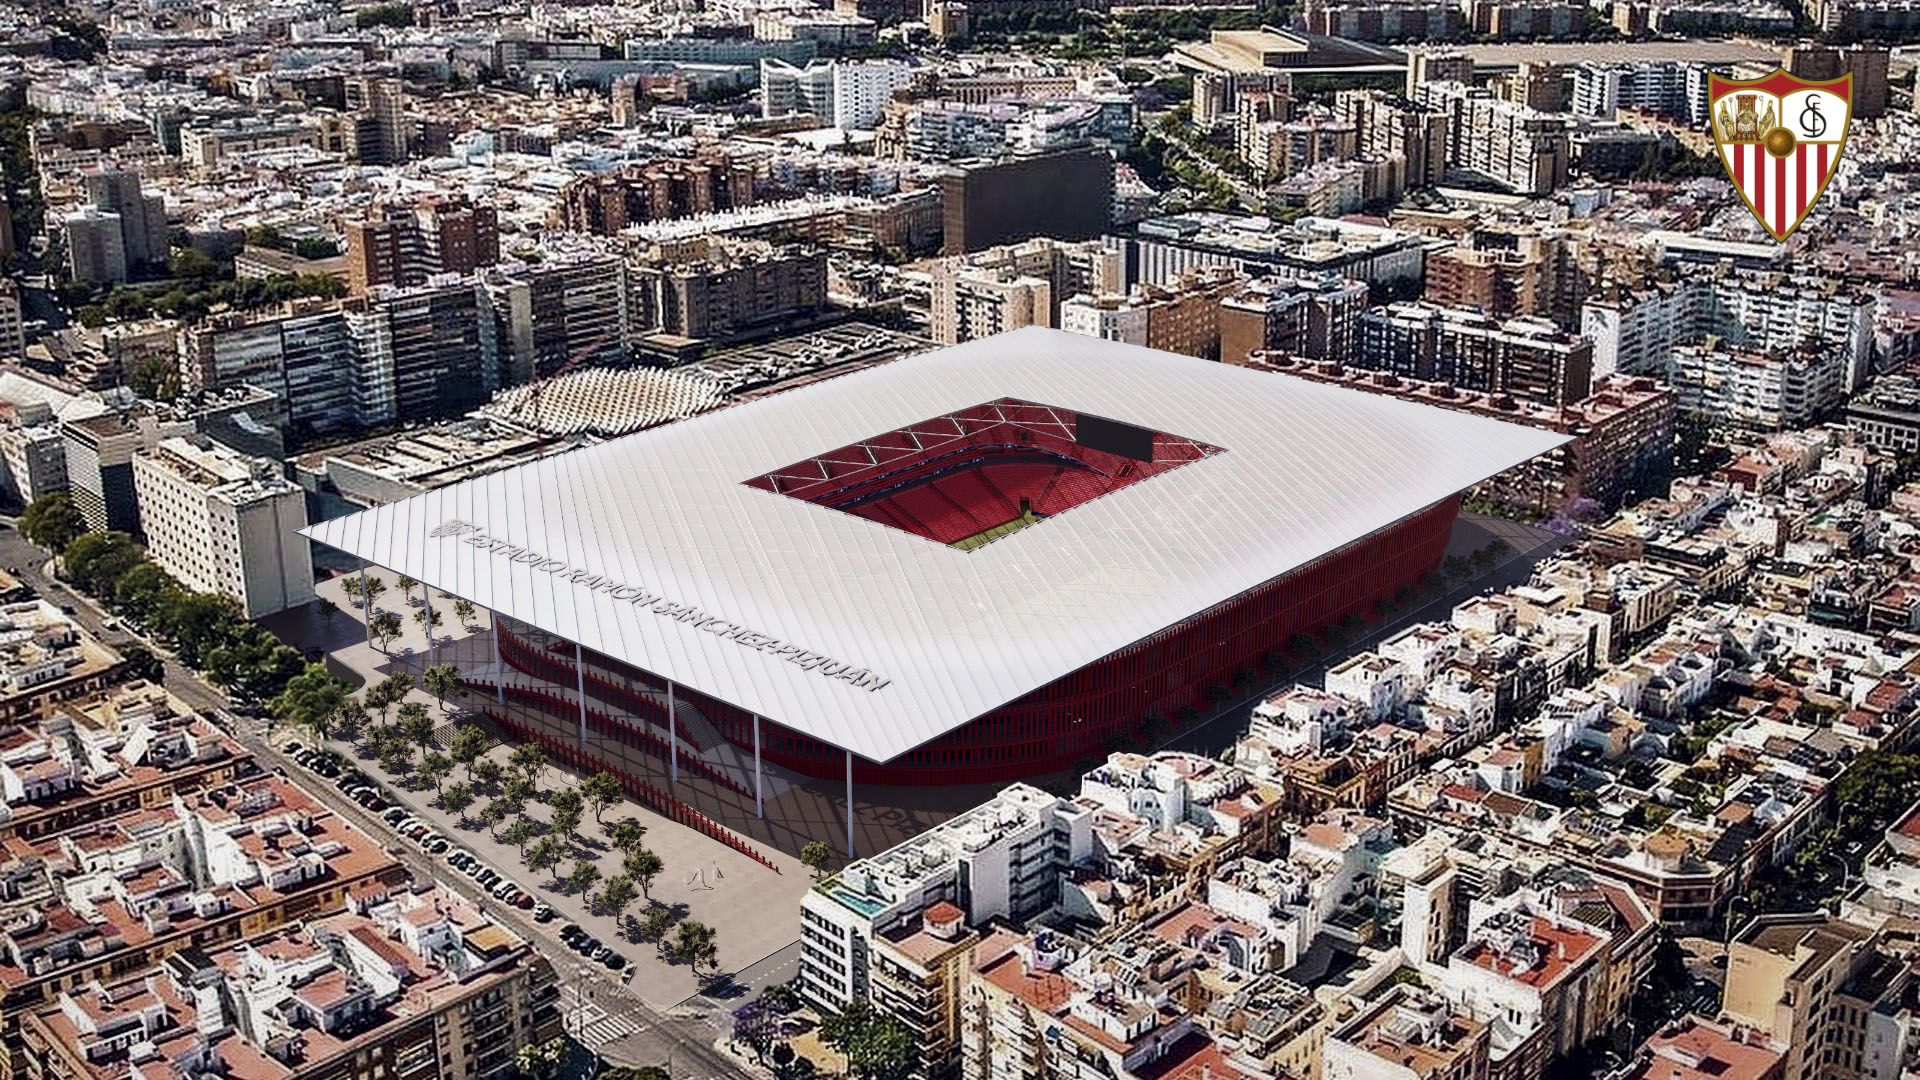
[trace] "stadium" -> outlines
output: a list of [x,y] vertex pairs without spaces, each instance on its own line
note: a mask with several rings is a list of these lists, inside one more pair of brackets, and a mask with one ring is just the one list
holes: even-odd
[[494,699],[494,718],[582,767],[610,769],[639,785],[661,765],[761,798],[763,762],[813,778],[923,786],[1002,781],[1069,769],[1144,723],[1207,714],[1259,678],[1263,660],[1294,636],[1362,615],[1440,562],[1465,488],[1565,442],[1558,434],[1375,395],[1048,330],[1026,328],[746,402],[308,527],[310,538],[490,611],[493,657],[462,662],[462,678]]

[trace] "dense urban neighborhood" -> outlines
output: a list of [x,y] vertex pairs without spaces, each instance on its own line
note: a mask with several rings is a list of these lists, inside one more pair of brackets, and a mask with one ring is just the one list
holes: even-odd
[[0,1080],[1920,1080],[1920,0],[251,0],[24,0],[0,7]]

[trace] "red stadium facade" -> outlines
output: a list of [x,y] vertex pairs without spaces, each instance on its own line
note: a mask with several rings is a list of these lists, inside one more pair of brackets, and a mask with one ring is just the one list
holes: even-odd
[[[1441,561],[1458,509],[1458,497],[1438,503],[1077,670],[889,762],[855,761],[852,776],[862,782],[929,785],[1008,781],[1071,768],[1149,725],[1172,729],[1256,688],[1272,671],[1274,657],[1297,635],[1315,633],[1352,617],[1370,618],[1381,601],[1418,582]],[[863,516],[956,547],[985,532],[1035,523],[1126,484],[1153,478],[1218,449],[1154,432],[1150,454],[1140,459],[1093,451],[1051,430],[1037,412],[1010,426],[1002,415],[991,431],[959,429],[929,445],[890,455],[892,433],[751,481],[754,486]],[[509,619],[498,618],[500,656],[506,666],[562,692],[584,684],[591,715],[583,755],[616,770],[635,752],[665,756],[666,681],[634,666],[586,649],[584,676],[574,664],[575,644]],[[764,758],[806,775],[837,779],[843,771],[843,749],[763,719],[759,747]],[[699,709],[711,732],[745,749],[754,745],[754,718],[747,712],[682,685],[675,690],[681,711]],[[580,723],[569,693],[510,687],[524,724],[532,712],[566,734]],[[1051,409],[1004,400],[981,409]],[[684,744],[678,756],[683,767],[699,767]],[[836,475],[834,461],[860,463]]]

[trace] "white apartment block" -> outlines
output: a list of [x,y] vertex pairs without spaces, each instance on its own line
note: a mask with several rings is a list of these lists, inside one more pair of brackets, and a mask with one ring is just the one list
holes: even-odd
[[1417,102],[1422,105],[1446,114],[1449,170],[1474,174],[1517,194],[1545,195],[1566,183],[1569,167],[1569,143],[1565,120],[1494,96],[1490,90],[1447,81],[1424,83],[1417,88]]
[[1787,353],[1724,348],[1701,344],[1676,347],[1667,377],[1674,389],[1676,406],[1681,412],[1714,419],[1715,423],[1768,431],[1805,427],[1846,401],[1846,355],[1809,348]]
[[[1827,399],[1829,380],[1837,379],[1840,396],[1858,392],[1872,376],[1875,301],[1870,295],[1827,281],[1796,283],[1772,276],[1731,273],[1714,276],[1699,276],[1593,299],[1583,305],[1581,334],[1593,342],[1593,373],[1596,378],[1616,372],[1662,376],[1672,381],[1723,368],[1721,361],[1677,355],[1681,347],[1716,337],[1722,349],[1737,353],[1784,355],[1804,351],[1818,355],[1817,371],[1778,375],[1784,383],[1805,383],[1801,389],[1781,385],[1776,392],[1790,397],[1806,392]],[[1717,396],[1712,388],[1695,386],[1691,391],[1676,381],[1676,391],[1704,400]],[[1752,386],[1728,392],[1735,398],[1774,392]],[[1765,383],[1769,377],[1747,373]]]
[[943,900],[960,908],[969,927],[997,919],[1026,921],[1054,907],[1063,870],[1094,858],[1093,810],[1018,782],[998,792],[993,799],[883,853],[857,861],[809,891],[802,902],[800,993],[817,1004],[831,1009],[870,995],[873,936]]
[[847,130],[871,130],[879,125],[883,107],[890,101],[894,90],[908,84],[912,69],[908,64],[891,61],[811,61],[801,67],[773,57],[761,60],[762,117],[768,118],[811,113],[824,125]]
[[1707,100],[1706,70],[1698,65],[1666,61],[1647,61],[1631,63],[1588,62],[1576,65],[1571,69],[1570,113],[1612,120],[1620,108],[1640,110],[1689,121],[1706,116]]
[[238,601],[245,617],[252,619],[313,601],[315,595],[309,545],[297,532],[307,524],[303,490],[280,475],[272,461],[248,458],[204,438],[171,437],[133,458],[134,487],[150,555],[156,563],[191,588],[228,595]]
[[1102,339],[1142,346],[1148,345],[1148,300],[1143,296],[1125,297],[1110,296],[1098,298],[1081,293],[1063,302],[1060,311],[1060,329]]

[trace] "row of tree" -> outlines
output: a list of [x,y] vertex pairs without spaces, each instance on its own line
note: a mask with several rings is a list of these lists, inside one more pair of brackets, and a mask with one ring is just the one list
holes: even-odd
[[182,662],[198,670],[237,699],[252,702],[300,702],[307,712],[316,693],[330,700],[344,696],[350,688],[265,629],[244,618],[237,604],[229,596],[190,589],[149,559],[140,545],[124,532],[89,530],[69,495],[61,491],[37,498],[21,515],[18,529],[27,540],[59,553],[63,578],[134,623],[168,643]]

